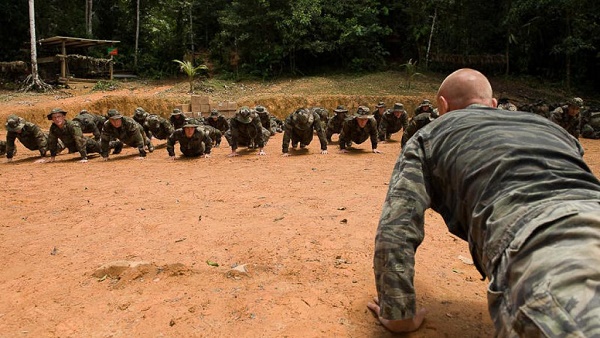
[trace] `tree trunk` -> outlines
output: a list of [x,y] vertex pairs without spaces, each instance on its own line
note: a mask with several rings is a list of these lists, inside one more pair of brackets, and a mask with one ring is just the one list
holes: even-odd
[[435,27],[435,24],[437,16],[437,7],[434,11],[434,14],[432,22],[430,35],[429,38],[427,50],[426,55],[425,65],[425,69],[428,69],[429,59],[431,44]]
[[92,36],[92,26],[93,0],[86,0],[86,30],[89,38],[93,37]]
[[46,91],[52,88],[44,82],[39,78],[38,69],[37,56],[36,39],[35,16],[35,9],[34,0],[29,0],[29,20],[31,52],[31,73],[26,79],[23,84],[22,91],[27,91],[33,88],[37,90]]
[[137,72],[138,52],[139,35],[140,19],[140,0],[137,0],[136,19],[136,24],[135,43],[134,64],[134,68]]

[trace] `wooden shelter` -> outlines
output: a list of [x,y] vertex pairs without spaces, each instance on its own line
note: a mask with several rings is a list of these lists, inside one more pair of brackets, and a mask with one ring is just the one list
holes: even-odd
[[[100,46],[112,47],[121,41],[109,40],[100,40],[59,36],[55,36],[49,38],[38,40],[38,44],[42,50],[43,49],[60,48],[60,54],[53,56],[38,58],[38,64],[53,62],[60,61],[60,73],[59,82],[68,83],[69,79],[67,65],[67,59],[73,54],[68,54],[68,49],[85,49],[91,47],[102,47]],[[95,59],[95,60],[107,63],[109,67],[109,79],[113,80],[113,55],[110,55],[110,59]]]

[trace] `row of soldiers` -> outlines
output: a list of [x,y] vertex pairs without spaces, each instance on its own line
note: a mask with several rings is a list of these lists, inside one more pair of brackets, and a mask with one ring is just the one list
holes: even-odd
[[548,104],[542,100],[534,103],[529,103],[518,107],[505,98],[501,98],[498,102],[498,107],[504,109],[516,111],[517,110],[531,112],[553,121],[562,127],[570,134],[576,138],[582,137],[592,139],[600,139],[600,111],[591,107],[585,107],[583,99],[575,97],[570,99],[565,103],[561,103],[554,105]]
[[[208,117],[189,118],[180,109],[174,109],[168,119],[147,112],[141,107],[136,108],[132,117],[124,116],[117,110],[111,108],[105,117],[82,109],[72,120],[66,118],[68,112],[59,108],[53,109],[46,117],[53,122],[48,133],[35,124],[15,115],[9,115],[6,124],[7,133],[6,142],[0,142],[0,152],[5,154],[10,162],[16,153],[15,143],[17,139],[29,150],[38,150],[43,158],[50,152],[49,162],[54,161],[56,155],[66,149],[71,153],[79,152],[82,162],[86,162],[88,153],[99,153],[106,161],[112,148],[112,154],[119,154],[125,144],[138,149],[140,158],[144,158],[147,152],[154,152],[153,139],[167,140],[166,148],[171,159],[175,158],[174,144],[179,143],[183,156],[210,156],[211,148],[219,146],[224,135],[232,150],[230,156],[236,156],[239,145],[259,149],[258,155],[264,155],[264,147],[270,136],[285,130],[282,151],[285,156],[289,155],[289,142],[295,147],[305,148],[310,142],[314,132],[320,137],[322,154],[327,152],[327,143],[332,143],[331,135],[340,134],[338,142],[343,153],[353,142],[359,144],[370,138],[375,153],[378,141],[389,140],[392,134],[402,129],[406,132],[410,128],[407,114],[402,104],[396,103],[393,109],[385,110],[385,103],[379,102],[373,115],[368,108],[362,105],[352,117],[343,106],[337,106],[331,119],[326,109],[319,107],[297,109],[282,122],[261,105],[253,109],[243,107],[237,111],[234,117],[228,119],[214,109]],[[432,110],[431,104],[426,100],[417,108],[417,112]],[[86,137],[88,133],[94,137]]]

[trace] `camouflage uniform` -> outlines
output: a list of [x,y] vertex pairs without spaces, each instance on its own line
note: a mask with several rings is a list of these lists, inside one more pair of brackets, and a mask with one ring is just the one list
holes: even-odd
[[[144,147],[147,143],[146,137],[139,123],[129,117],[123,116],[115,109],[109,109],[108,116],[109,120],[105,122],[101,136],[101,153],[103,158],[108,158],[108,153],[111,145],[110,143],[111,139],[117,139],[123,143],[138,149],[140,157],[146,157],[146,152]],[[111,124],[110,119],[122,119],[122,124],[118,129]],[[120,153],[121,147],[115,147],[114,155]]]
[[420,104],[415,110],[413,117],[418,115],[422,113],[428,113],[432,114],[432,118],[437,118],[437,112],[434,112],[434,109],[430,101],[431,100],[425,99]]
[[498,103],[497,108],[506,110],[511,111],[516,111],[518,110],[516,106],[517,105],[512,104],[508,98],[500,98],[498,101]]
[[333,134],[340,134],[345,120],[348,116],[348,110],[344,106],[340,105],[334,110],[334,116],[330,118],[327,124],[326,131],[326,138],[329,143],[331,143]]
[[436,118],[437,114],[427,113],[422,113],[417,115],[410,119],[410,121],[402,136],[401,143],[402,148],[412,136],[419,130],[428,124]]
[[580,117],[578,111],[573,115],[569,114],[569,109],[571,108],[580,109],[583,105],[583,101],[579,98],[574,98],[566,105],[564,105],[553,110],[550,115],[550,120],[556,123],[562,127],[568,132],[576,138],[579,138],[580,130]]
[[92,133],[95,140],[100,141],[101,132],[103,125],[106,120],[106,118],[100,115],[90,113],[86,110],[81,110],[73,119],[73,121],[78,122],[80,126],[83,133]]
[[[323,132],[325,132],[329,118],[329,111],[326,109],[322,107],[314,107],[310,109],[311,112],[316,113],[319,117],[321,125]],[[283,124],[283,128],[285,128],[285,121]]]
[[153,137],[160,140],[164,140],[168,138],[174,131],[172,124],[167,120],[157,115],[151,114],[146,117],[144,124],[144,129],[147,130],[147,134],[149,137]]
[[[365,107],[359,107],[357,114],[354,116],[347,118],[344,122],[339,138],[339,145],[341,150],[345,149],[353,143],[360,144],[370,138],[371,144],[373,150],[377,149],[378,136],[377,123],[374,117],[369,114],[369,108]],[[366,115],[368,120],[364,128],[361,128],[358,124],[357,118],[365,118]]]
[[[55,157],[62,149],[59,143],[59,139],[64,145],[64,147],[68,149],[69,153],[79,152],[81,160],[87,160],[87,153],[100,153],[100,146],[97,140],[84,136],[79,123],[65,119],[65,122],[62,128],[53,123],[49,129],[48,142],[48,146],[51,156]],[[52,120],[52,115],[56,113],[62,113],[66,116],[66,112],[60,109],[53,109],[47,116],[49,120]]]
[[213,142],[214,147],[218,148],[220,145],[222,138],[222,133],[220,130],[209,125],[199,125],[199,128],[205,131],[209,136]]
[[416,250],[423,240],[425,211],[430,208],[441,214],[450,232],[468,242],[475,266],[481,274],[489,278],[488,307],[499,337],[527,336],[568,337],[600,336],[598,321],[600,317],[600,249],[600,183],[582,159],[583,149],[576,139],[547,120],[531,114],[520,112],[512,113],[479,105],[472,105],[464,109],[449,112],[427,126],[409,140],[394,167],[375,240],[374,271],[382,317],[395,320],[415,317],[416,299],[413,281]]
[[178,129],[182,128],[186,121],[185,122],[186,117],[184,113],[179,109],[177,108],[176,107],[170,115],[169,120],[173,126],[175,130]]
[[147,112],[141,107],[137,107],[135,110],[132,118],[143,127],[143,130],[146,135],[147,139],[151,139],[152,137],[152,133],[147,129],[147,125],[145,123],[147,118],[150,114]]
[[[378,133],[380,141],[388,140],[391,138],[391,134],[399,132],[401,129],[406,132],[408,125],[408,115],[402,103],[395,103],[393,109],[384,113],[378,125]],[[400,112],[398,116],[396,116],[396,112]]]
[[550,108],[548,104],[544,101],[542,100],[538,100],[537,102],[523,105],[517,108],[518,111],[532,112],[533,113],[541,116],[548,119],[550,118]]
[[210,115],[205,121],[205,124],[209,125],[219,130],[224,134],[229,128],[229,123],[227,119],[215,109],[212,109]]
[[0,156],[3,155],[7,154],[6,153],[7,144],[6,141],[1,141],[0,139]]
[[270,132],[261,125],[260,118],[255,114],[251,113],[249,107],[242,107],[230,121],[230,129],[225,133],[225,137],[234,152],[237,149],[239,145],[246,146],[252,148],[256,147],[260,148],[264,148],[265,145],[270,137]]
[[600,139],[600,112],[594,112],[590,109],[585,109],[581,114],[581,135],[583,138],[594,139]]
[[[210,154],[213,141],[203,127],[199,126],[196,124],[185,124],[182,128],[176,130],[168,137],[166,148],[170,157],[175,156],[174,146],[178,141],[180,145],[180,150],[185,157],[194,157],[206,154]],[[185,127],[195,127],[194,134],[189,138],[187,137],[184,130]]]
[[258,115],[259,116],[262,127],[266,129],[270,132],[270,136],[274,136],[276,132],[281,132],[281,130],[278,130],[278,126],[276,120],[276,118],[268,112],[265,108],[265,107],[259,105],[255,107],[255,111]]
[[386,111],[386,106],[385,102],[381,101],[376,105],[376,106],[374,110],[374,118],[376,119],[378,127],[379,128],[382,116]]
[[320,143],[322,151],[327,150],[327,142],[324,131],[321,124],[319,115],[315,112],[312,112],[304,108],[302,108],[297,110],[286,118],[284,124],[284,131],[282,147],[282,153],[288,153],[290,140],[294,149],[300,144],[300,148],[305,148],[312,140],[315,132],[317,133]]
[[[42,131],[36,124],[29,122],[22,118],[15,115],[8,115],[6,126],[7,131],[6,140],[6,158],[11,160],[16,153],[15,140],[18,139],[28,150],[38,150],[43,158],[46,154],[48,149],[48,134]],[[65,148],[61,141],[57,146],[57,152],[59,153]]]

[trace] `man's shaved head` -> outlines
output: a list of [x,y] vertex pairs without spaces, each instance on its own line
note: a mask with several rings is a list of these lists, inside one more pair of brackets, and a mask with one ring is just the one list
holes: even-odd
[[492,107],[497,107],[497,101],[493,97],[493,93],[491,85],[486,77],[481,73],[472,69],[465,68],[458,70],[447,76],[440,86],[437,95],[437,102],[440,115],[453,110],[462,109],[472,104],[480,104]]

